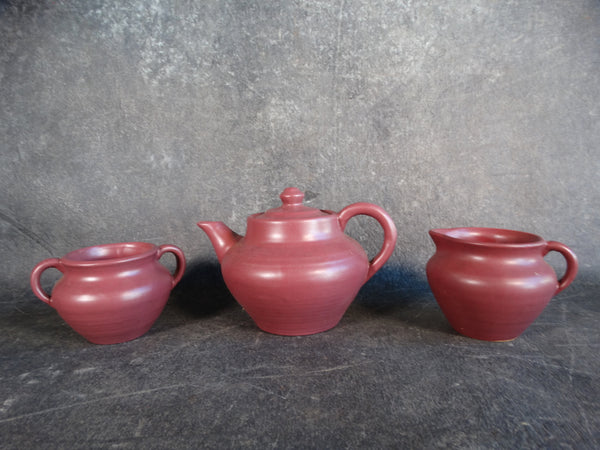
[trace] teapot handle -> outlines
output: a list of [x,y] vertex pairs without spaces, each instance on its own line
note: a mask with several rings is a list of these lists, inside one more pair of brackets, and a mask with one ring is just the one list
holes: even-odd
[[570,285],[575,278],[578,270],[578,260],[574,252],[564,244],[556,241],[546,241],[546,248],[544,254],[545,255],[551,251],[558,251],[566,260],[567,265],[565,273],[562,278],[558,282],[558,287],[554,295],[556,295]]
[[59,258],[48,258],[38,263],[34,268],[31,273],[30,278],[30,284],[32,289],[34,293],[39,299],[48,304],[52,306],[52,300],[50,295],[44,291],[41,285],[40,281],[42,273],[47,269],[51,268],[55,268],[61,272],[63,272],[61,263]]
[[175,272],[172,276],[173,277],[172,284],[172,288],[178,284],[182,277],[184,273],[186,265],[185,257],[183,252],[178,246],[168,244],[160,245],[157,255],[157,259],[160,259],[163,254],[169,252],[174,254],[176,259],[177,266]]
[[338,218],[343,232],[349,220],[356,215],[364,215],[369,216],[377,220],[384,230],[384,234],[383,245],[380,251],[369,263],[369,268],[365,282],[371,278],[385,263],[393,253],[397,238],[397,230],[391,218],[383,208],[373,204],[362,202],[349,205],[341,210],[338,214]]

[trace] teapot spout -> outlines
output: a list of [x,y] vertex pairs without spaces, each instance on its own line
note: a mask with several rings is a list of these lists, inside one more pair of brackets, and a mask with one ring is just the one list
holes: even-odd
[[222,222],[216,222],[203,221],[196,223],[208,236],[215,250],[215,252],[219,262],[222,262],[222,259],[232,246],[236,243],[243,237],[233,231]]

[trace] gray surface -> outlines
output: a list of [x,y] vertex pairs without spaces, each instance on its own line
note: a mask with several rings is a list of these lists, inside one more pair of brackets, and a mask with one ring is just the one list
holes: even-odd
[[[598,447],[599,293],[600,169],[600,3],[596,1],[544,2],[490,2],[471,0],[442,5],[438,2],[56,2],[0,1],[0,239],[3,297],[0,306],[0,432],[4,446],[171,446],[341,447],[392,446],[549,446]],[[198,220],[221,220],[243,233],[246,215],[278,205],[278,193],[288,185],[306,190],[311,206],[336,210],[356,201],[371,201],[387,209],[399,228],[398,246],[387,267],[367,284],[339,327],[318,336],[287,339],[260,333],[224,290],[209,241],[195,225]],[[449,328],[424,282],[424,266],[434,249],[426,233],[429,228],[463,225],[493,226],[526,230],[569,245],[580,257],[581,271],[575,284],[554,300],[533,327],[512,344],[489,344],[458,337]],[[35,299],[28,286],[29,271],[37,262],[88,245],[133,240],[180,245],[191,266],[153,330],[142,339],[118,346],[91,346],[69,330],[52,309]],[[350,222],[349,231],[374,256],[382,237],[374,221],[361,217]],[[552,254],[547,259],[560,272],[565,264]],[[59,275],[47,272],[43,284],[49,288]]]
[[[0,323],[10,339],[2,341],[1,426],[4,447],[121,448],[475,448],[597,448],[600,442],[598,336],[598,288],[578,286],[556,298],[533,325],[517,340],[507,343],[489,343],[462,337],[452,331],[428,292],[365,288],[337,327],[325,333],[303,337],[279,337],[259,331],[217,282],[205,290],[195,289],[195,304],[188,304],[189,292],[177,289],[165,311],[148,334],[132,342],[111,346],[88,345],[43,304],[24,299],[0,317]],[[19,355],[10,355],[11,349],[19,349]]]

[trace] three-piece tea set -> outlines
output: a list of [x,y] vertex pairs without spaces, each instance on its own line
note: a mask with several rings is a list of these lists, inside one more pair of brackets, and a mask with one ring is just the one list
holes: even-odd
[[[354,203],[337,212],[308,207],[303,204],[304,193],[290,186],[280,195],[282,206],[248,216],[245,237],[235,233],[222,222],[199,222],[198,226],[207,234],[215,250],[227,288],[260,329],[273,334],[296,336],[323,332],[336,326],[362,286],[386,263],[395,248],[397,233],[393,220],[381,207],[368,203]],[[537,318],[552,297],[567,287],[575,278],[578,268],[577,257],[566,245],[524,232],[500,229],[466,227],[429,231],[437,249],[426,265],[427,278],[434,296],[447,320],[458,333],[481,340],[503,341],[515,339]],[[92,343],[111,344],[132,340],[146,333],[162,312],[172,289],[182,279],[186,264],[182,250],[174,245],[156,245],[142,241],[88,247],[73,251],[61,258],[49,258],[37,264],[30,275],[31,286],[36,296],[56,309],[60,316],[77,332]],[[344,233],[348,221],[356,215],[367,215],[377,220],[384,232],[383,246],[370,262],[361,245]],[[566,272],[560,280],[543,258],[549,251],[558,251],[566,260]],[[50,295],[43,290],[40,281],[41,273],[49,268],[57,268],[63,275],[56,283]],[[177,262],[175,273],[171,273],[158,261],[165,252],[174,253]]]

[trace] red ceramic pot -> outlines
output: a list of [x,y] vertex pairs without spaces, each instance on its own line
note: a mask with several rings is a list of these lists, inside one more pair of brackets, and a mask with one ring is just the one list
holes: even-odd
[[[52,258],[44,260],[35,266],[30,277],[31,286],[36,296],[56,309],[60,316],[77,332],[92,343],[101,344],[111,344],[125,342],[136,338],[147,332],[162,312],[172,288],[180,281],[185,269],[185,258],[181,249],[172,245],[162,245],[158,247],[153,244],[140,242],[129,242],[88,247],[70,252],[62,258]],[[52,291],[52,295],[48,295],[41,287],[40,280],[42,272],[49,268],[57,268],[64,276],[58,280]],[[174,253],[177,261],[177,267],[174,276],[159,262],[159,258],[166,252]]]
[[[221,265],[224,281],[232,294],[262,330],[279,335],[306,335],[328,330],[337,324],[363,284],[379,270],[393,252],[397,236],[396,228],[387,213],[380,207],[367,203],[357,203],[347,206],[338,213],[303,206],[304,193],[295,188],[286,188],[281,195],[282,206],[250,216],[247,221],[247,231],[244,237],[235,233],[221,222],[199,222],[198,224],[209,236]],[[370,262],[360,245],[343,232],[350,217],[360,214],[370,216],[376,219],[384,230],[383,248]]]
[[[559,242],[547,241],[533,234],[509,230],[485,228],[456,228],[452,229],[434,229],[429,232],[436,246],[436,252],[426,265],[427,277],[434,296],[447,319],[456,331],[469,337],[491,341],[505,341],[515,339],[537,318],[553,296],[565,289],[575,278],[578,268],[577,258],[569,248]],[[557,251],[565,257],[567,263],[566,274],[558,281],[554,270],[542,259],[549,251]]]

